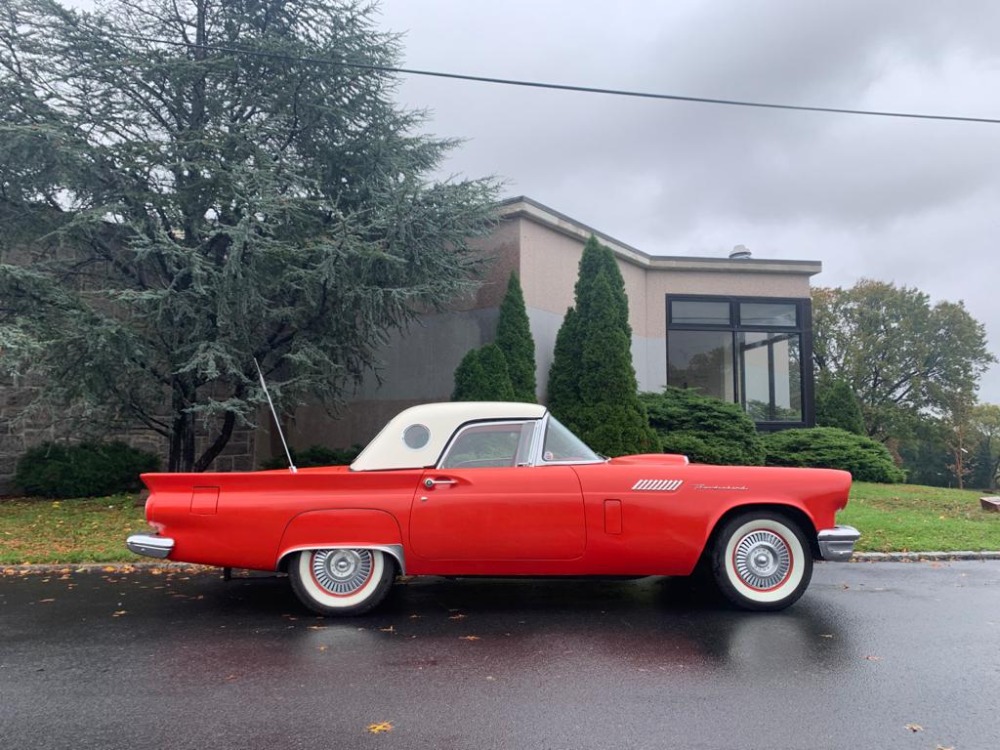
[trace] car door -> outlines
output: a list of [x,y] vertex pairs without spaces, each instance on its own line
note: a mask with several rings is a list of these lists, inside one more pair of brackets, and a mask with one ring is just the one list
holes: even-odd
[[448,446],[438,468],[425,471],[412,501],[410,524],[410,542],[413,553],[427,560],[480,560],[484,561],[569,560],[583,556],[586,542],[583,499],[578,478],[570,466],[526,466],[536,426],[535,421],[474,423],[461,428]]

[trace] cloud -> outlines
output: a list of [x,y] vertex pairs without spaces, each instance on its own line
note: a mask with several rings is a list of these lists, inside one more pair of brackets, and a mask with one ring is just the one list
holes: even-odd
[[[865,276],[918,287],[936,299],[962,300],[991,333],[994,351],[1000,351],[1000,299],[995,290],[1000,184],[1000,126],[857,117],[642,100],[408,78],[400,91],[403,102],[433,109],[431,131],[470,139],[450,157],[445,170],[471,175],[498,174],[508,178],[510,194],[524,193],[649,253],[724,255],[734,244],[748,244],[757,256],[823,260],[825,270],[816,284],[848,285]],[[823,106],[999,117],[1000,109],[989,95],[1000,85],[1000,52],[993,33],[1000,24],[1000,4],[987,0],[945,4],[894,0],[842,0],[838,3],[742,2],[620,2],[612,13],[607,3],[511,0],[501,4],[392,0],[383,4],[385,27],[410,31],[403,43],[408,65],[495,76],[689,95]],[[1000,403],[1000,370],[984,378],[983,397]]]

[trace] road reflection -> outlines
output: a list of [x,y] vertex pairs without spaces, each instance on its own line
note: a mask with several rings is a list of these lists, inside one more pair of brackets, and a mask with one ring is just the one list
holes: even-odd
[[[791,609],[777,613],[751,613],[732,610],[682,583],[665,579],[642,579],[638,581],[417,579],[399,586],[382,608],[362,618],[328,619],[314,617],[299,606],[280,579],[238,580],[214,583],[204,595],[215,614],[233,623],[191,640],[191,632],[176,645],[202,666],[216,654],[228,664],[235,652],[252,652],[255,672],[316,666],[366,671],[374,665],[394,671],[448,669],[482,670],[498,677],[532,670],[594,676],[624,669],[636,674],[674,672],[708,676],[719,671],[746,672],[760,676],[798,671],[831,672],[850,667],[856,659],[848,628],[837,611],[809,601],[808,595]],[[183,657],[175,666],[186,670]],[[240,624],[249,617],[254,625]],[[213,644],[203,644],[208,634]]]

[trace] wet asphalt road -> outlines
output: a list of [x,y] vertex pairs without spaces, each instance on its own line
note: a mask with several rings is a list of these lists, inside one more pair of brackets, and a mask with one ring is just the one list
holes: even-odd
[[[387,606],[367,617],[333,622],[312,617],[297,604],[283,578],[253,577],[224,582],[214,573],[89,572],[0,577],[0,747],[4,750],[154,748],[435,748],[748,748],[887,748],[994,750],[1000,746],[1000,562],[820,564],[806,597],[787,612],[761,615],[730,611],[669,580],[611,581],[418,580],[397,587]],[[392,731],[372,735],[368,727],[389,721]]]

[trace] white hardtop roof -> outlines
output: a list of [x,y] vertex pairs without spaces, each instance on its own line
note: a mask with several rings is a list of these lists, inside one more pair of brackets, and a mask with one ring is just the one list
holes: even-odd
[[[547,410],[543,405],[512,402],[449,402],[418,405],[405,410],[388,422],[351,465],[352,471],[362,471],[432,467],[440,456],[447,442],[459,427],[469,422],[506,419],[517,420],[542,418]],[[408,444],[404,439],[407,429],[413,427],[417,434],[425,432],[418,428],[422,425],[426,430],[426,441],[410,439]]]

